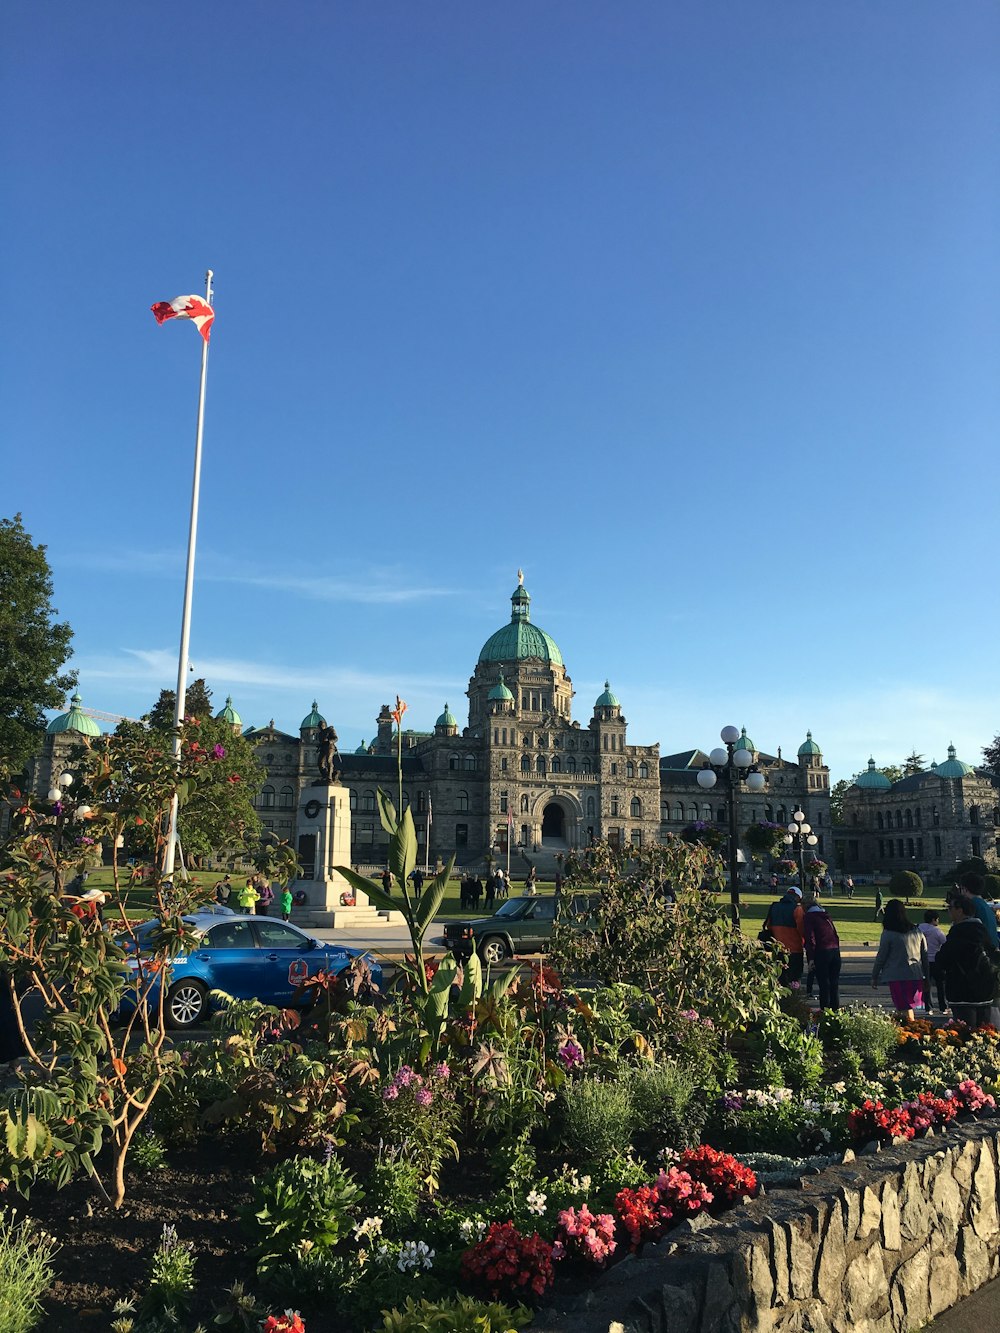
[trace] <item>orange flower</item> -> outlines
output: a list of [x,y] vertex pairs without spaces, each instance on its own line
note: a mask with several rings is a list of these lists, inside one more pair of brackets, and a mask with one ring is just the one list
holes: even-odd
[[397,726],[401,726],[402,717],[407,709],[407,704],[397,694],[396,699],[396,708],[390,711],[392,716],[396,722]]
[[233,784],[240,782],[241,778],[238,773],[233,773],[228,776],[228,783]]

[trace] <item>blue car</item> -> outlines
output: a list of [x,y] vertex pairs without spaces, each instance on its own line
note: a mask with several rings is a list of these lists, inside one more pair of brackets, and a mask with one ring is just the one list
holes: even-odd
[[[252,999],[281,1007],[292,1007],[296,990],[303,981],[321,971],[338,974],[357,957],[364,956],[376,985],[382,985],[382,970],[377,961],[363,951],[325,943],[310,936],[292,924],[262,916],[220,915],[217,908],[184,917],[199,937],[194,949],[167,962],[168,987],[164,1003],[166,1024],[173,1029],[187,1029],[202,1021],[210,1008],[209,992],[217,989],[239,999]],[[140,968],[141,953],[160,923],[150,920],[136,929],[140,958],[130,957],[126,965],[136,974]],[[137,991],[126,990],[119,1011],[120,1017],[136,1007]],[[148,994],[150,1004],[158,1004],[159,980],[154,978]],[[143,990],[150,978],[144,975]]]

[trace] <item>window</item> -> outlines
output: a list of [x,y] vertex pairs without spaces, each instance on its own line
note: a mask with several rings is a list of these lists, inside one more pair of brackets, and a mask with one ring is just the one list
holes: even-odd
[[371,845],[374,840],[374,825],[370,823],[365,823],[360,826],[360,833],[359,842],[363,845]]
[[612,796],[610,799],[610,814],[616,818],[619,814],[619,800],[617,796]]
[[273,808],[275,804],[275,789],[270,786],[264,786],[260,795],[260,803],[263,808]]
[[629,761],[626,765],[626,776],[631,779],[635,777],[635,767],[633,762]]
[[214,927],[205,935],[204,947],[211,949],[252,949],[257,946],[249,918],[231,920]]
[[448,766],[450,771],[458,771],[460,767],[460,760],[458,754],[450,754],[448,760]]
[[884,824],[883,813],[878,811],[877,816],[877,825],[879,829],[884,829]]
[[456,848],[464,848],[468,846],[468,825],[464,823],[460,823],[455,825],[455,842]]
[[933,835],[934,849],[934,855],[939,858],[942,854],[942,840],[940,835]]
[[500,793],[499,803],[500,801],[500,812],[506,814],[508,811],[508,793],[504,791]]
[[931,814],[932,818],[932,823],[935,827],[940,825],[940,816],[937,807],[933,806]]
[[901,810],[897,808],[894,813],[895,828],[899,829],[902,828],[902,814]]
[[293,804],[293,790],[289,785],[281,788],[279,795],[279,808],[286,809],[290,809]]
[[649,769],[647,763],[641,763],[639,766],[639,779],[648,779],[649,775]]
[[560,756],[554,755],[551,760],[550,773],[556,773],[561,772],[561,761]]
[[565,770],[568,773],[576,773],[576,761],[573,755],[567,755]]
[[642,806],[640,801],[637,797],[633,797],[630,802],[630,817],[634,819],[638,819],[642,818]]
[[362,796],[362,810],[366,812],[374,812],[375,808],[375,796],[374,792],[370,790],[365,790]]
[[527,823],[520,826],[520,843],[523,847],[528,845],[528,835],[529,831]]
[[591,761],[588,757],[584,757],[581,762],[581,772],[588,775],[592,773]]
[[904,855],[904,842],[902,838],[897,839],[897,847],[898,855],[901,859]]
[[520,803],[520,809],[521,813],[528,813],[530,809],[530,798],[526,795],[522,795]]
[[507,744],[507,729],[503,727],[502,732],[502,744],[505,745]]
[[972,855],[975,857],[981,857],[981,839],[977,836],[973,836],[971,839],[971,843]]
[[546,771],[546,760],[544,756],[538,755],[536,763],[536,774],[545,775]]
[[586,813],[588,818],[593,818],[595,814],[595,798],[592,796],[588,796],[586,806]]
[[304,939],[298,932],[288,927],[282,922],[264,917],[256,917],[255,924],[259,935],[261,946],[266,949],[305,950],[308,946],[308,940]]
[[603,741],[603,748],[606,752],[608,749],[608,736],[604,734]]
[[507,757],[502,757],[500,762],[500,766],[501,772],[506,772],[508,768],[508,762]]
[[907,828],[913,828],[913,818],[911,809],[907,808],[905,812],[905,824]]
[[674,806],[672,817],[676,822],[683,822],[684,818],[684,809],[682,804],[679,803]]
[[907,838],[907,853],[911,858],[915,856],[915,846],[913,838]]
[[787,813],[784,807],[779,807],[777,814],[777,822],[781,824],[787,824],[789,822]]
[[698,808],[696,804],[691,804],[689,817],[691,822],[695,822],[699,819]]
[[980,814],[978,805],[972,805],[969,809],[969,821],[971,825],[978,825],[980,821]]
[[708,804],[704,804],[702,807],[702,820],[707,823],[710,823],[712,819],[712,807]]
[[726,824],[728,813],[726,806],[718,806],[716,813],[716,822],[720,824]]
[[349,805],[351,811],[357,811],[357,792],[351,788],[349,795]]
[[637,849],[641,849],[642,845],[642,831],[639,829],[635,829],[631,831],[630,837],[631,845]]
[[529,756],[523,755],[521,758],[521,762],[520,766],[522,772],[527,773],[531,771],[531,761]]
[[920,828],[922,825],[921,809],[919,807],[915,809],[914,815],[916,827]]
[[494,728],[493,735],[493,742],[495,746],[499,744],[499,728]]
[[427,808],[427,794],[422,790],[417,793],[417,806],[416,804],[417,813],[425,813]]
[[456,807],[457,811],[461,813],[468,812],[469,808],[469,797],[467,791],[460,791],[457,795],[457,803]]
[[477,761],[475,754],[467,754],[464,758],[463,767],[465,772],[472,772],[476,771]]
[[616,777],[618,772],[618,766],[616,762],[612,762],[610,765],[610,772],[611,776]]

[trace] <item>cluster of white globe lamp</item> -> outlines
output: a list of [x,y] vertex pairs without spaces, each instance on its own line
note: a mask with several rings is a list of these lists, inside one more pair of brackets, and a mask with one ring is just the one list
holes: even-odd
[[793,821],[787,825],[788,831],[784,837],[785,844],[790,846],[798,838],[808,846],[813,847],[818,844],[818,837],[811,831],[811,826],[806,820],[804,812],[798,810],[793,813]]
[[[48,800],[53,803],[63,801],[67,798],[69,793],[68,789],[73,785],[73,775],[65,771],[58,779],[58,785],[54,784],[48,792]],[[91,813],[91,807],[87,804],[76,807],[75,814],[77,818],[86,819]]]
[[730,757],[736,770],[741,770],[738,776],[750,792],[759,792],[766,786],[766,777],[758,771],[743,774],[742,770],[747,770],[753,766],[753,756],[748,750],[736,747],[741,737],[740,731],[733,726],[725,726],[720,733],[726,748],[718,747],[712,750],[709,757],[712,767],[700,770],[697,776],[698,785],[709,790],[717,784],[717,774],[715,770],[728,768]]

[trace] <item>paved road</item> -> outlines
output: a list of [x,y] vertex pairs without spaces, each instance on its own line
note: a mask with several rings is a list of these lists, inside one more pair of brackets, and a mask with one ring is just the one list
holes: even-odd
[[1000,1280],[994,1280],[923,1327],[922,1333],[990,1333],[1000,1328]]

